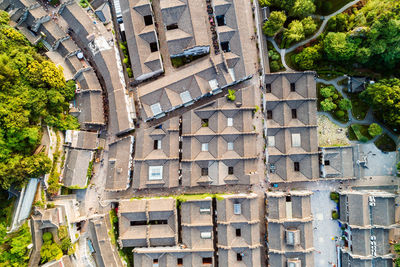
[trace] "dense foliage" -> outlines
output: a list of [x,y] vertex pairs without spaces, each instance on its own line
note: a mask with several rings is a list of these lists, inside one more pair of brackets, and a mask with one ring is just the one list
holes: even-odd
[[0,187],[7,189],[12,184],[19,186],[25,183],[27,178],[40,176],[48,172],[51,167],[51,161],[43,154],[31,155],[41,140],[41,127],[42,123],[61,129],[77,128],[78,124],[76,119],[68,114],[68,101],[73,100],[75,87],[73,82],[66,82],[63,76],[62,69],[38,54],[21,33],[8,25],[8,16],[6,12],[0,11],[0,178]]
[[[296,63],[300,69],[311,69],[310,65],[313,64],[315,70],[322,65],[327,66],[332,63],[347,72],[351,72],[354,68],[361,69],[368,69],[378,73],[389,74],[395,73],[399,67],[400,57],[400,0],[369,0],[361,7],[352,9],[348,12],[339,14],[331,18],[328,22],[326,32],[319,38],[314,50],[305,49],[294,57]],[[307,58],[307,64],[300,65],[300,58]],[[319,56],[316,55],[315,51],[319,51]]]
[[61,258],[63,255],[60,245],[59,245],[53,241],[53,235],[49,232],[45,232],[42,237],[43,241],[43,243],[40,252],[41,259],[41,263],[45,263],[53,260],[57,260]]
[[6,234],[6,229],[5,225],[1,223],[0,226],[0,266],[16,266],[14,267],[27,266],[29,259],[29,254],[28,245],[31,244],[31,236],[28,224],[26,223],[20,227],[19,231],[16,232],[9,235]]
[[387,124],[396,129],[399,129],[400,125],[400,80],[396,78],[387,80],[385,79],[380,81],[373,84],[370,84],[364,92],[362,92],[361,97],[371,105],[372,105],[373,109],[377,116]]

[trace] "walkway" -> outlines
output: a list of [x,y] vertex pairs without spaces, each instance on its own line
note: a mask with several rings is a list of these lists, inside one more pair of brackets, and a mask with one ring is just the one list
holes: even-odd
[[287,64],[285,58],[286,53],[289,53],[293,51],[299,47],[302,46],[315,39],[323,32],[326,26],[329,19],[336,15],[341,13],[347,9],[360,1],[361,0],[355,0],[350,2],[335,12],[327,16],[320,16],[320,17],[323,21],[318,31],[312,36],[298,43],[287,49],[280,49],[273,38],[269,37],[268,39],[273,45],[277,52],[280,54],[281,58],[282,64],[288,72],[289,71],[293,71]]

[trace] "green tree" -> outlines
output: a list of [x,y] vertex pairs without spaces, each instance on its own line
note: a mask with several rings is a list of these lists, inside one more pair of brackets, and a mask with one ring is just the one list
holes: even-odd
[[330,86],[326,86],[326,87],[320,89],[320,93],[324,98],[328,98],[333,96],[335,93],[334,87]]
[[352,107],[351,101],[347,99],[344,98],[339,101],[339,106],[340,110],[344,110],[343,111],[351,109]]
[[293,16],[297,17],[302,18],[314,13],[316,9],[316,7],[312,0],[296,0],[293,6],[290,10],[290,15]]
[[271,5],[271,1],[269,0],[258,0],[261,7],[271,6],[269,5]]
[[349,15],[345,13],[341,13],[333,17],[329,20],[327,24],[327,28],[329,31],[336,32],[345,32],[347,29],[349,21]]
[[287,18],[284,11],[272,11],[270,15],[269,20],[266,21],[263,26],[263,33],[268,36],[271,37],[275,35],[283,26]]
[[289,25],[288,27],[289,28],[284,31],[284,37],[287,43],[288,44],[299,41],[305,38],[304,30],[303,25],[300,21],[296,20],[293,20]]
[[310,70],[314,68],[315,62],[321,59],[321,51],[320,53],[321,47],[317,45],[316,46],[308,47],[305,48],[299,53],[294,56],[294,61],[299,68],[303,70]]
[[320,102],[321,107],[323,111],[329,111],[333,110],[337,108],[337,105],[334,103],[333,103],[331,99],[327,98]]
[[0,10],[0,24],[8,24],[9,22],[9,16],[7,12],[2,10]]
[[304,33],[306,36],[310,35],[315,32],[317,28],[317,24],[315,22],[312,18],[313,17],[309,16],[301,20],[302,26],[303,24]]
[[68,229],[66,225],[63,225],[59,227],[58,232],[58,236],[60,240],[61,240],[68,237]]
[[352,42],[348,41],[346,33],[340,33],[342,32],[337,33],[329,32],[326,36],[323,41],[323,45],[325,53],[328,59],[334,61],[348,61],[352,59],[358,47]]
[[0,266],[27,266],[29,258],[27,245],[31,244],[31,235],[29,229],[28,223],[23,224],[17,232],[12,235],[5,237],[5,241],[0,249]]
[[376,123],[372,123],[368,128],[368,133],[373,137],[377,136],[382,134],[383,131],[381,127]]
[[68,114],[69,108],[69,101],[74,98],[75,88],[75,81],[66,82],[61,68],[52,63],[36,52],[36,48],[32,47],[20,32],[8,25],[8,16],[6,12],[0,11],[0,18],[0,186],[7,190],[11,185],[21,187],[32,177],[40,177],[50,170],[50,160],[43,154],[31,155],[41,141],[41,130],[44,123],[62,130],[79,128],[77,119]]

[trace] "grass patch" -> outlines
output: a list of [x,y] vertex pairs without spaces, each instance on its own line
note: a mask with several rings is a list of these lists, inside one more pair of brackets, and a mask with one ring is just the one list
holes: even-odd
[[317,7],[316,13],[322,15],[329,15],[333,13],[341,8],[348,3],[352,1],[353,0],[317,0],[315,3]]
[[382,134],[374,143],[378,149],[379,149],[383,152],[392,152],[396,151],[396,146],[395,142],[390,136],[386,134]]

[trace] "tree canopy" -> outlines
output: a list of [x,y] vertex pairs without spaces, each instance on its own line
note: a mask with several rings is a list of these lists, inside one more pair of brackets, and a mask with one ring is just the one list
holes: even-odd
[[29,43],[20,32],[8,25],[9,20],[6,12],[0,10],[0,186],[6,190],[13,184],[21,187],[30,177],[38,177],[48,172],[51,167],[51,161],[43,154],[31,155],[41,141],[41,126],[45,124],[62,130],[75,128],[79,126],[76,119],[68,114],[69,103],[74,97],[75,85],[73,81],[69,82],[65,81],[61,67],[57,67],[51,62],[42,57]]
[[263,26],[263,30],[264,34],[271,37],[275,35],[283,26],[287,18],[284,11],[274,11],[272,12],[271,13],[269,19],[265,22]]
[[361,93],[361,97],[371,105],[379,118],[389,125],[394,128],[399,129],[400,125],[400,80],[396,78],[391,79],[384,79],[377,82],[373,84],[368,85],[367,89]]

